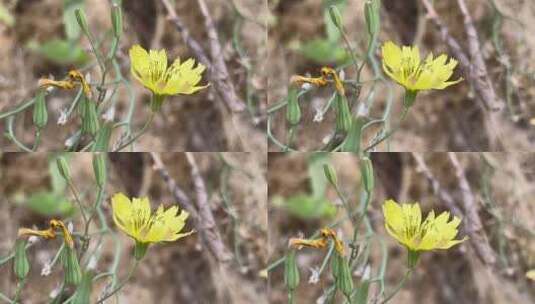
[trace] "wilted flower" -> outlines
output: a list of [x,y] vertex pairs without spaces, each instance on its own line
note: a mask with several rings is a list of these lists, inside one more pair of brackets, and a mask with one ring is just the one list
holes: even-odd
[[409,250],[409,256],[413,254],[414,262],[413,267],[416,262],[419,252],[428,250],[441,249],[447,249],[466,240],[467,236],[459,240],[455,240],[461,220],[455,216],[449,222],[450,212],[444,212],[436,217],[433,210],[429,213],[426,219],[422,222],[422,215],[420,207],[418,203],[412,204],[399,204],[392,200],[387,200],[383,206],[383,212],[385,220],[385,226],[388,233]]
[[178,57],[169,68],[165,50],[151,50],[148,52],[139,45],[134,45],[129,51],[131,63],[131,72],[134,77],[157,96],[184,94],[190,95],[209,86],[197,86],[201,79],[205,66],[199,63],[194,69],[195,60],[191,58],[182,63]]
[[189,214],[183,210],[180,213],[177,205],[164,210],[163,205],[160,205],[155,214],[151,214],[151,208],[148,198],[134,198],[131,200],[122,193],[117,193],[112,197],[113,219],[117,226],[124,232],[136,241],[136,258],[141,259],[144,255],[148,246],[152,243],[175,241],[194,232],[180,233],[184,226]]
[[384,44],[382,48],[383,66],[385,73],[398,83],[410,91],[415,91],[435,89],[443,89],[449,86],[460,82],[463,78],[453,81],[448,81],[452,75],[454,69],[458,63],[455,59],[450,58],[448,62],[448,57],[445,53],[435,58],[431,52],[424,61],[421,61],[418,47],[402,46],[401,48],[390,41]]

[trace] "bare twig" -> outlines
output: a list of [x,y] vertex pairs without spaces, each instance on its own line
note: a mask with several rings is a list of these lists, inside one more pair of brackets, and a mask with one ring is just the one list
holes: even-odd
[[451,36],[448,28],[440,18],[429,0],[421,0],[426,9],[428,14],[428,18],[432,21],[441,33],[441,37],[448,45],[467,73],[468,79],[476,91],[482,102],[488,109],[494,112],[500,111],[504,106],[504,102],[497,96],[487,71],[487,69],[481,53],[481,47],[477,33],[471,16],[468,11],[466,4],[464,0],[457,0],[462,14],[464,18],[465,29],[468,37],[469,53],[468,57],[456,39]]
[[242,112],[245,108],[245,104],[238,96],[229,75],[227,67],[222,55],[222,49],[218,39],[217,31],[216,31],[210,14],[204,1],[200,0],[198,2],[205,21],[205,25],[210,41],[210,47],[211,61],[200,44],[190,35],[189,31],[180,18],[176,13],[174,8],[168,0],[161,0],[168,14],[168,19],[180,33],[184,41],[196,55],[201,63],[208,68],[210,80],[220,97],[227,105],[232,112]]
[[440,198],[452,212],[455,216],[462,216],[462,212],[457,206],[452,196],[442,187],[440,183],[430,170],[422,156],[418,153],[412,153],[412,155],[415,160],[417,164],[417,171],[423,174],[431,184],[434,193],[440,197]]
[[496,255],[490,245],[477,210],[477,201],[468,181],[464,170],[459,161],[455,153],[449,152],[448,155],[451,163],[455,170],[458,183],[462,196],[462,203],[466,220],[465,222],[467,226],[467,233],[470,237],[470,240],[479,258],[486,264],[492,267],[496,267]]
[[207,192],[205,184],[197,166],[195,159],[192,153],[186,152],[186,157],[191,169],[191,175],[195,187],[196,197],[196,204],[200,219],[203,226],[201,228],[204,232],[204,237],[205,237],[210,249],[216,258],[221,262],[226,262],[230,261],[232,256],[230,252],[226,247],[221,238],[221,236],[214,219],[212,211],[209,205]]
[[184,207],[191,215],[194,220],[194,225],[205,245],[216,259],[221,263],[227,263],[232,259],[232,255],[223,242],[208,201],[208,196],[205,184],[203,179],[199,172],[196,162],[192,154],[186,152],[186,157],[191,169],[191,176],[194,184],[196,195],[196,200],[192,200],[177,184],[173,178],[169,174],[158,153],[151,152],[150,154],[154,163],[153,167],[160,175],[173,195]]
[[162,161],[158,153],[152,152],[150,154],[153,161],[153,169],[159,173],[161,177],[167,185],[169,190],[181,206],[184,206],[184,209],[189,212],[192,217],[196,220],[198,219],[198,215],[196,210],[187,194],[180,188],[172,177],[170,177],[169,173]]

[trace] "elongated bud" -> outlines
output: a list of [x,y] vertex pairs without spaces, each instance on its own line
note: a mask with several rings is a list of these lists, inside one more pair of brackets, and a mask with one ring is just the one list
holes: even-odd
[[87,37],[88,36],[90,35],[88,26],[87,19],[84,12],[83,11],[79,9],[75,9],[75,15],[78,23],[81,29]]
[[372,193],[374,188],[374,173],[372,161],[367,157],[362,157],[360,161],[360,168],[363,182],[364,188],[367,193]]
[[284,282],[288,290],[292,291],[298,287],[300,280],[300,276],[299,271],[296,260],[296,250],[291,248],[286,257],[285,261],[284,278]]
[[71,178],[71,175],[69,166],[66,160],[63,156],[59,156],[56,161],[58,168],[59,172],[62,176],[67,182],[70,182]]
[[63,266],[65,279],[65,283],[69,285],[76,285],[76,286],[80,283],[82,275],[79,263],[76,252],[74,248],[66,245],[63,250],[62,257]]
[[287,120],[290,125],[296,125],[300,122],[301,116],[301,110],[298,101],[298,88],[295,87],[291,85],[288,91],[288,99],[286,117]]
[[348,298],[350,298],[354,287],[353,281],[350,268],[348,262],[344,257],[337,253],[334,253],[333,260],[331,266],[332,273],[335,279],[335,284],[338,289]]
[[27,275],[30,269],[30,265],[28,259],[26,251],[26,245],[28,240],[20,238],[15,241],[15,252],[13,268],[15,274],[19,280],[23,280]]
[[138,261],[142,259],[145,256],[148,249],[149,244],[147,243],[143,243],[136,241],[135,243],[134,252],[134,256]]
[[98,113],[97,114],[96,104],[90,100],[84,97],[81,97],[85,99],[85,108],[82,115],[82,125],[81,130],[83,134],[89,134],[95,136],[99,128]]
[[33,109],[33,122],[35,126],[39,129],[41,129],[47,124],[48,120],[48,115],[47,106],[45,98],[45,90],[39,90],[36,97],[35,98],[35,103]]
[[336,130],[340,132],[347,133],[350,129],[352,121],[351,113],[349,107],[349,105],[345,96],[337,93],[335,99],[336,97]]
[[94,173],[96,182],[100,189],[101,188],[102,188],[106,182],[107,178],[106,158],[106,154],[100,153],[94,153],[93,156],[93,161],[92,159]]
[[121,7],[117,4],[113,4],[111,11],[111,19],[113,31],[113,33],[116,38],[120,38],[122,34],[123,30],[122,12]]
[[81,281],[76,290],[75,295],[71,303],[76,304],[86,304],[90,303],[90,297],[92,289],[93,283],[92,281],[94,276],[92,272],[90,271],[86,271],[82,276]]
[[337,176],[336,172],[333,167],[329,164],[324,164],[323,167],[325,176],[332,186],[337,187]]
[[341,15],[338,9],[335,5],[331,5],[329,8],[329,12],[331,20],[336,27],[340,30],[342,30],[343,26],[342,19]]
[[104,123],[104,124],[99,130],[96,136],[95,143],[92,149],[93,152],[107,152],[109,149],[109,144],[111,136],[111,132],[113,128],[113,124],[111,123]]
[[366,122],[366,117],[362,116],[354,117],[349,131],[344,142],[342,147],[341,152],[352,152],[359,153],[361,148],[362,136],[362,129]]
[[365,4],[365,17],[368,33],[372,38],[379,33],[380,27],[380,7],[381,5],[380,0],[367,0]]

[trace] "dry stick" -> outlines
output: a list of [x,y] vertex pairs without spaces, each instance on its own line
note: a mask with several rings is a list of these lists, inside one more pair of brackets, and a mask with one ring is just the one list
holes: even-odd
[[223,242],[219,231],[215,222],[213,214],[208,201],[208,195],[204,181],[200,173],[194,157],[192,153],[186,151],[186,157],[191,169],[191,175],[195,189],[196,195],[196,204],[203,227],[204,235],[209,245],[209,248],[220,263],[221,262],[227,262],[232,259],[232,255]]
[[177,15],[173,6],[166,0],[161,0],[168,14],[168,19],[180,33],[184,41],[196,55],[200,62],[208,68],[210,79],[218,93],[232,112],[242,112],[245,108],[245,104],[237,95],[228,73],[228,70],[222,56],[222,49],[212,20],[204,1],[200,0],[199,5],[205,20],[205,24],[210,42],[212,62],[208,57],[200,44],[190,35],[189,31],[181,20]]
[[178,186],[173,178],[169,174],[158,153],[151,152],[150,154],[153,161],[153,170],[157,171],[166,184],[169,190],[173,195],[179,204],[183,206],[186,211],[189,212],[193,219],[198,220],[198,215],[196,210],[187,194]]
[[[499,110],[503,108],[504,103],[496,94],[486,68],[484,61],[480,52],[481,48],[478,39],[477,33],[473,24],[472,18],[468,12],[464,1],[460,2],[461,11],[465,19],[465,27],[468,36],[471,56],[466,55],[462,48],[455,38],[451,35],[448,28],[440,18],[429,0],[421,0],[427,11],[428,16],[438,29],[441,35],[442,40],[447,43],[465,71],[469,81],[476,92],[482,111],[489,114],[488,119],[485,123],[491,146],[495,146],[501,136],[501,128],[497,128]],[[473,64],[470,59],[474,60]]]
[[153,169],[158,172],[175,198],[191,215],[194,220],[194,225],[205,245],[216,259],[220,262],[224,263],[229,262],[232,258],[231,254],[224,244],[216,224],[208,202],[208,197],[205,185],[203,180],[199,173],[196,163],[192,155],[186,154],[189,163],[191,168],[191,176],[194,183],[196,194],[196,200],[194,201],[179,187],[175,181],[169,174],[158,153],[150,152],[153,162]]
[[441,37],[448,45],[465,70],[468,71],[469,80],[485,106],[492,111],[498,111],[502,109],[504,104],[497,96],[495,92],[491,81],[488,74],[486,66],[481,53],[481,48],[476,30],[474,26],[472,18],[467,9],[464,0],[458,0],[461,11],[464,17],[465,29],[468,36],[470,57],[466,55],[462,48],[455,38],[452,37],[447,26],[443,22],[438,15],[433,6],[428,0],[421,0],[426,9],[428,14],[428,18],[432,21],[441,33]]
[[496,255],[490,245],[477,210],[477,202],[475,196],[472,191],[464,170],[459,161],[455,153],[449,152],[448,155],[451,163],[456,171],[456,175],[462,196],[462,204],[466,218],[467,232],[479,258],[486,264],[494,268],[496,265]]
[[439,196],[441,200],[445,203],[449,210],[451,210],[454,215],[461,217],[463,214],[461,210],[457,206],[452,196],[442,187],[440,183],[437,179],[433,174],[425,162],[425,161],[420,153],[411,153],[417,164],[417,171],[423,174],[431,184],[434,193]]

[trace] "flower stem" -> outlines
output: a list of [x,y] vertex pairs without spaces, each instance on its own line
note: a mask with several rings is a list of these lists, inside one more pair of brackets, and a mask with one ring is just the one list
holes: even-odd
[[384,141],[389,138],[396,133],[399,129],[401,124],[405,119],[408,113],[409,107],[404,107],[401,115],[400,120],[396,126],[391,130],[385,134],[379,139],[366,148],[365,147],[364,152],[368,152]]
[[405,274],[402,279],[396,287],[380,304],[384,304],[391,300],[402,288],[404,285],[407,279],[409,278],[413,271],[413,268],[409,268]]
[[155,116],[155,112],[151,112],[151,113],[148,119],[145,123],[141,130],[134,136],[129,140],[123,144],[118,147],[114,152],[118,152],[123,149],[125,148],[134,142],[139,138],[147,131],[149,126],[151,125],[153,121]]
[[98,300],[97,304],[102,304],[106,300],[115,294],[125,286],[128,282],[137,268],[139,264],[139,260],[136,259],[125,279],[120,283],[118,285],[115,289],[103,297],[99,300]]

